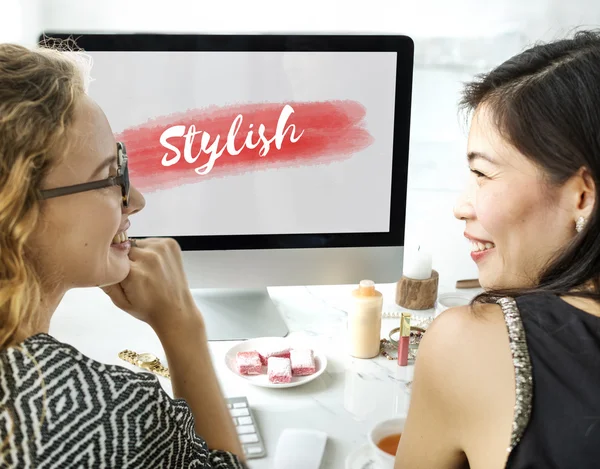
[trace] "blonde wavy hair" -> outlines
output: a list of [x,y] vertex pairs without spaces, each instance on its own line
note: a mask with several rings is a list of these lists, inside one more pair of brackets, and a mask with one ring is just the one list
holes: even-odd
[[40,47],[33,49],[11,44],[0,44],[0,350],[14,344],[19,330],[26,330],[36,323],[41,298],[42,280],[36,271],[35,264],[27,249],[28,240],[38,225],[41,214],[39,199],[40,186],[49,169],[62,155],[66,154],[68,141],[67,134],[73,120],[75,106],[79,97],[87,91],[91,61],[88,57],[73,49],[70,43],[47,40]]

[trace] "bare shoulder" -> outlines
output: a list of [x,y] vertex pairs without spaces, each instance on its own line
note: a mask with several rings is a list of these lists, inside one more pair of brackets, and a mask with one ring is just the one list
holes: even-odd
[[[428,329],[421,345],[425,345],[425,349],[431,353],[439,352],[442,348],[445,354],[452,352],[457,354],[470,353],[478,349],[484,342],[491,346],[487,341],[491,338],[505,338],[508,345],[508,335],[501,306],[494,304],[478,304],[473,306],[463,306],[451,308],[445,311],[435,319]],[[423,349],[419,348],[419,356]]]
[[456,403],[463,401],[472,408],[473,404],[493,390],[505,388],[509,393],[513,386],[511,354],[507,329],[501,307],[495,304],[479,304],[472,306],[464,306],[448,309],[435,319],[428,329],[419,347],[417,363],[420,375],[434,386],[442,385],[447,399]]
[[[419,347],[415,368],[410,406],[396,461],[396,468],[454,468],[463,467],[466,459],[473,468],[488,467],[499,467],[505,461],[512,425],[512,412],[514,405],[514,382],[508,335],[501,307],[495,305],[482,305],[452,308],[442,313],[429,327]],[[490,457],[501,463],[490,465]]]

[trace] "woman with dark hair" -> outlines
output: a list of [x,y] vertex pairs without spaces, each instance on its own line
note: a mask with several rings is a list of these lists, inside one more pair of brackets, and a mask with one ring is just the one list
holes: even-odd
[[455,216],[466,223],[465,235],[470,241],[484,292],[469,306],[449,309],[433,322],[421,344],[416,365],[411,404],[396,459],[395,469],[447,469],[468,467],[486,469],[565,468],[588,469],[600,467],[600,51],[600,32],[578,32],[573,38],[535,46],[514,57],[466,86],[461,104],[472,114],[467,155],[472,175],[467,189],[455,207]]

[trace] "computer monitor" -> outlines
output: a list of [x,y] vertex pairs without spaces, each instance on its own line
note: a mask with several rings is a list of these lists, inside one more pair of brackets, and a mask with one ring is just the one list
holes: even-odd
[[407,36],[306,35],[98,34],[65,31],[45,33],[51,38],[73,38],[94,59],[89,94],[104,110],[118,139],[126,143],[132,184],[142,191],[147,201],[145,209],[131,219],[130,237],[170,236],[179,241],[190,286],[206,321],[209,339],[218,340],[287,335],[287,326],[270,299],[266,287],[287,285],[354,284],[365,278],[384,283],[397,281],[402,273],[414,43]]

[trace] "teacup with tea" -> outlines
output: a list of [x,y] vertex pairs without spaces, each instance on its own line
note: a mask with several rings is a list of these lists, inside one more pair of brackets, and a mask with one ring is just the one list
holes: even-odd
[[372,428],[368,435],[369,443],[378,465],[378,469],[393,469],[394,465],[395,457],[405,423],[405,418],[392,418],[378,423]]

